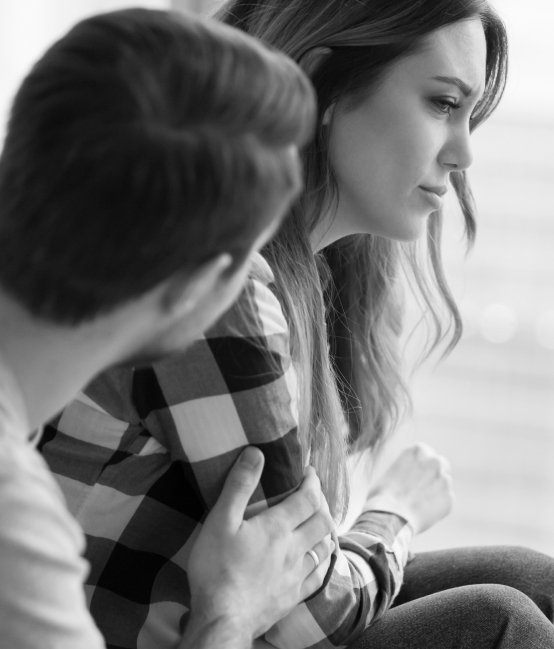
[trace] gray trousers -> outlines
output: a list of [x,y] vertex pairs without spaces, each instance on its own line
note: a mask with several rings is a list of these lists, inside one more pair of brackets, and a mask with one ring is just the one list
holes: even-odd
[[423,553],[416,555],[406,568],[404,583],[394,605],[382,618],[367,629],[361,637],[348,649],[554,649],[554,558],[527,549],[514,547],[474,547]]

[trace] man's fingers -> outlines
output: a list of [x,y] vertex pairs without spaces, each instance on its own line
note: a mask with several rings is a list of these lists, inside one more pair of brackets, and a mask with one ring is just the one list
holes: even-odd
[[217,516],[225,518],[232,527],[238,528],[242,523],[247,505],[260,479],[264,463],[263,453],[255,447],[247,447],[241,454],[231,469],[226,479],[222,492],[213,509]]
[[[302,584],[300,591],[301,599],[302,601],[308,597],[309,597],[321,587],[329,568],[332,552],[334,548],[334,544],[332,541],[327,541],[328,548],[324,551],[328,553],[325,559],[320,562],[319,566],[315,569],[313,569],[313,560],[312,563],[312,569]],[[304,560],[304,567],[306,564],[306,557]],[[308,554],[308,560],[311,560]]]
[[321,541],[329,534],[333,532],[335,528],[335,524],[330,515],[321,511],[319,511],[294,531],[296,546],[300,552],[305,553]]
[[271,508],[267,513],[272,516],[278,517],[286,523],[287,528],[293,530],[306,521],[319,509],[322,495],[320,482],[315,471],[312,467],[308,467],[305,472],[305,476],[298,490],[293,494],[280,503]]
[[[306,579],[314,570],[320,569],[318,567],[325,563],[328,568],[330,558],[335,546],[330,534],[326,537],[310,549],[312,550],[304,554],[302,566],[302,573]],[[318,560],[311,554],[312,551],[316,556]]]

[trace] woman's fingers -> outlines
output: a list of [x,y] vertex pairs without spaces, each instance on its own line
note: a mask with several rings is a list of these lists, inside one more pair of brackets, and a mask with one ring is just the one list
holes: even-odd
[[452,469],[449,461],[446,457],[442,456],[439,456],[439,459],[441,466],[442,471],[444,475],[451,476]]
[[448,514],[453,504],[453,484],[450,464],[446,458],[439,454],[431,447],[424,443],[420,443],[405,449],[374,486],[366,504],[367,509],[379,509],[396,513],[408,521],[416,534],[426,530]]

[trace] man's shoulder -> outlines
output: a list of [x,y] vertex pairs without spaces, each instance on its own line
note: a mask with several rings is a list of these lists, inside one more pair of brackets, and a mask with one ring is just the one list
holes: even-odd
[[58,647],[83,646],[100,648],[103,644],[86,608],[82,587],[88,568],[81,556],[85,546],[83,532],[68,511],[60,489],[37,450],[23,439],[9,435],[0,439],[0,617],[2,621],[2,646],[16,647],[45,645]]
[[[84,543],[81,531],[67,510],[61,490],[40,454],[29,442],[10,435],[0,437],[0,519],[5,523],[6,517],[12,517],[16,520],[30,526],[40,526],[47,516],[53,525],[52,529],[59,529],[60,523],[65,528],[80,552]],[[4,529],[4,525],[0,525],[0,534]]]
[[0,436],[12,435],[21,440],[26,440],[30,431],[23,399],[22,395],[16,380],[11,371],[0,357]]

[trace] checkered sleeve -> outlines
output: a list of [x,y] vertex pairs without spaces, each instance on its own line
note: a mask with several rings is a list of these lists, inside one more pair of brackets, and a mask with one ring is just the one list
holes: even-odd
[[[257,261],[254,274],[236,305],[181,357],[175,356],[154,366],[149,375],[135,372],[135,405],[139,411],[158,390],[159,401],[142,413],[149,431],[171,450],[175,459],[182,459],[190,469],[189,478],[208,507],[215,503],[227,473],[240,452],[249,443],[263,450],[266,461],[260,485],[251,502],[250,513],[281,500],[299,486],[303,473],[302,453],[297,436],[297,398],[296,375],[290,356],[288,330],[279,302],[269,287],[272,279],[271,271],[261,257]],[[386,611],[400,588],[411,532],[403,518],[386,512],[365,512],[347,536],[341,537],[335,560],[320,592],[297,607],[265,635],[266,641],[281,649],[342,646],[350,643],[374,620]]]
[[[229,470],[245,445],[256,445],[266,456],[262,478],[249,506],[250,514],[277,503],[298,488],[303,476],[304,460],[297,432],[297,389],[295,367],[291,360],[288,327],[278,300],[271,288],[273,276],[266,262],[257,254],[252,274],[241,297],[222,319],[185,351],[144,367],[112,369],[99,377],[46,428],[40,447],[64,492],[69,508],[85,531],[91,571],[85,587],[90,610],[110,648],[170,649],[176,645],[190,608],[187,572],[188,558],[207,512],[217,500]],[[403,518],[390,513],[376,511],[363,513],[349,533],[341,537],[323,589],[301,604],[266,634],[266,640],[278,648],[338,647],[351,643],[371,621],[384,614],[400,586],[411,532]]]
[[287,616],[266,633],[265,639],[279,649],[329,649],[333,647],[345,647],[353,643],[370,624],[376,621],[387,611],[400,589],[412,534],[411,528],[403,518],[390,512],[368,511],[360,516],[350,532],[339,538],[339,547],[335,550],[336,560],[332,566],[332,573],[327,575],[325,588],[298,606]]
[[296,373],[290,357],[288,329],[278,301],[268,287],[272,272],[260,256],[253,272],[238,300],[223,318],[182,354],[173,355],[147,368],[135,369],[133,380],[133,402],[146,428],[185,468],[188,480],[208,509],[214,505],[222,489],[225,478],[242,450],[249,445],[255,445],[265,454],[265,464],[260,483],[251,499],[247,514],[251,515],[281,500],[297,488],[303,477],[302,452],[297,433],[297,400]]

